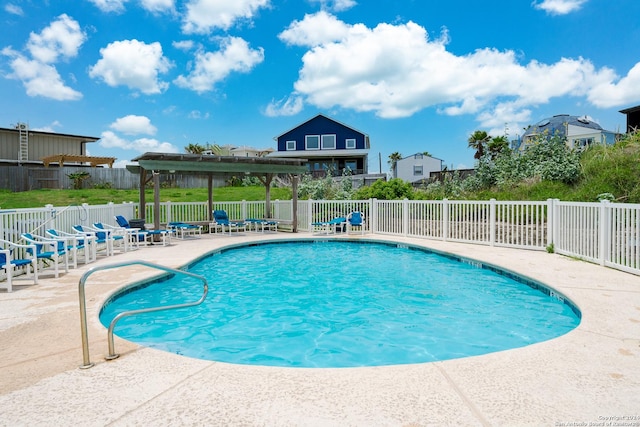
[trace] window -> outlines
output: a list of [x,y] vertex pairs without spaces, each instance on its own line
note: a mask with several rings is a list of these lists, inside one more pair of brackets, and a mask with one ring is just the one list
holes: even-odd
[[345,148],[348,149],[355,149],[356,147],[356,139],[346,139],[345,144]]
[[286,150],[288,151],[292,151],[296,149],[296,141],[286,141]]
[[306,150],[319,150],[320,148],[320,136],[318,135],[309,135],[305,136],[305,146]]
[[423,174],[423,166],[421,165],[414,165],[413,169],[414,173],[413,172],[414,176],[422,176]]
[[348,160],[346,161],[345,162],[345,169],[346,169],[352,172],[355,172],[357,168],[357,162],[354,160]]
[[414,155],[414,159],[423,159],[423,154],[419,153]]
[[336,135],[322,135],[322,149],[335,149],[336,147]]

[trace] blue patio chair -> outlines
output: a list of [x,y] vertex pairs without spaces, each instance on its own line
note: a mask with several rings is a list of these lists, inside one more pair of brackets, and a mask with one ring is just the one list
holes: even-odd
[[[62,261],[66,274],[69,270],[69,252],[66,247],[64,239],[60,239],[46,238],[41,236],[37,236],[30,233],[23,233],[20,238],[29,244],[35,247],[35,256],[38,261],[42,261],[46,266],[49,261],[54,269],[54,277],[59,278],[59,265]],[[33,247],[25,249],[29,255],[34,255]]]
[[[4,287],[8,292],[12,292],[13,288],[14,278],[17,272],[23,270],[27,276],[33,276],[33,284],[38,284],[38,279],[37,258],[33,255],[36,251],[36,247],[32,244],[28,245],[22,245],[4,240],[0,240],[0,270],[4,269],[6,273],[6,284],[0,286]],[[28,271],[31,267],[31,273]]]
[[213,227],[217,233],[217,228],[221,228],[223,235],[225,231],[225,227],[227,228],[230,235],[232,230],[240,231],[241,229],[246,232],[246,223],[242,221],[234,221],[230,220],[226,211],[224,210],[213,210],[213,221],[210,225],[210,229]]
[[359,228],[363,235],[365,231],[365,219],[364,214],[358,211],[354,211],[347,216],[347,234],[354,228]]
[[73,267],[77,268],[78,253],[82,253],[84,262],[85,265],[94,260],[92,248],[91,237],[76,233],[75,234],[67,233],[54,229],[48,229],[44,232],[50,237],[56,239],[64,239],[67,250],[72,254],[73,262]]
[[115,247],[119,247],[122,252],[128,252],[132,244],[136,246],[138,242],[136,238],[131,236],[127,229],[112,226],[98,222],[94,222],[92,229],[97,232],[103,232],[107,233],[108,238],[112,239],[112,246],[115,251]]
[[113,253],[113,244],[107,232],[97,231],[89,227],[78,224],[72,226],[73,230],[77,233],[86,236],[91,239],[93,244],[92,253],[93,259],[96,259],[98,251],[103,251],[105,256],[111,256]]
[[311,224],[312,228],[312,232],[317,232],[325,234],[335,233],[339,230],[342,231],[342,228],[347,220],[345,217],[337,217],[327,221],[314,222]]

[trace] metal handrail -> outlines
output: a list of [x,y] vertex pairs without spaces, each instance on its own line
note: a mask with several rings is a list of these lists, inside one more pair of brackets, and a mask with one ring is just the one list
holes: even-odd
[[105,358],[109,360],[117,358],[119,355],[114,353],[114,348],[113,331],[117,322],[121,319],[125,317],[138,314],[190,307],[198,305],[205,301],[208,291],[208,284],[206,278],[192,273],[167,267],[145,261],[136,260],[132,261],[128,261],[102,266],[92,268],[83,274],[79,282],[79,295],[80,313],[81,331],[83,354],[83,364],[79,368],[84,369],[90,368],[95,365],[90,362],[86,308],[85,284],[88,277],[98,271],[134,265],[141,265],[171,273],[184,275],[199,279],[203,282],[204,289],[202,297],[198,301],[187,303],[127,311],[118,314],[111,322],[108,329],[108,333],[109,355]]

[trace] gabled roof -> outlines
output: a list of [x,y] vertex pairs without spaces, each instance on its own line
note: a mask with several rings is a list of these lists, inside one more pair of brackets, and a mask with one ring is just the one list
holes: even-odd
[[573,116],[566,114],[561,114],[548,118],[544,119],[527,129],[522,136],[523,139],[529,136],[540,134],[544,132],[548,132],[549,136],[553,136],[557,134],[562,137],[566,135],[567,130],[566,125],[570,125],[593,129],[600,131],[604,131],[604,129],[597,123],[583,116]]
[[343,123],[329,117],[321,113],[315,116],[284,132],[279,135],[272,138],[277,141],[280,137],[292,131],[319,117],[322,117],[335,123],[353,130],[367,137],[369,136],[361,131]]

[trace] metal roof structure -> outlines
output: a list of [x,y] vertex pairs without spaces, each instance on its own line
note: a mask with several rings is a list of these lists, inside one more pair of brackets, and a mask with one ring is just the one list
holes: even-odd
[[573,116],[566,114],[561,114],[543,120],[535,124],[525,131],[522,137],[524,139],[529,136],[542,134],[546,132],[549,137],[557,135],[561,137],[567,136],[567,126],[571,125],[599,130],[605,130],[598,124],[583,116]]
[[273,177],[280,174],[288,174],[293,176],[293,232],[297,231],[297,176],[307,172],[306,159],[290,158],[285,159],[281,158],[219,156],[207,154],[183,154],[147,152],[133,159],[138,165],[127,165],[127,171],[140,174],[140,206],[145,205],[145,194],[144,190],[148,181],[147,173],[151,172],[154,183],[154,225],[155,229],[160,229],[159,173],[175,173],[204,175],[208,176],[208,200],[209,220],[211,220],[213,200],[213,176],[240,173],[250,176],[257,176],[265,186],[265,212],[270,216],[270,187]]

